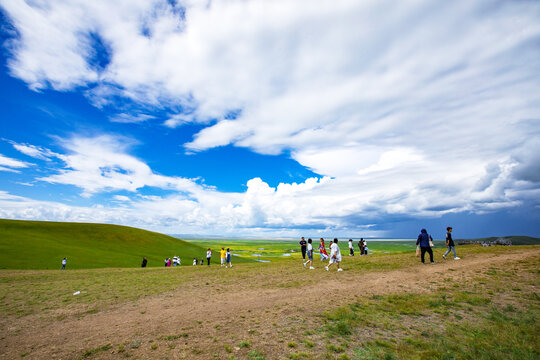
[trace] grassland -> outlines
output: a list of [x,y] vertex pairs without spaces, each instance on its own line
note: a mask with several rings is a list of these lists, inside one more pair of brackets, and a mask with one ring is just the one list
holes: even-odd
[[235,264],[231,270],[213,266],[137,269],[99,269],[60,271],[0,270],[0,308],[3,320],[0,325],[0,351],[7,358],[43,359],[116,359],[120,358],[143,359],[383,359],[538,359],[540,355],[539,329],[540,303],[540,248],[536,246],[483,248],[479,246],[458,247],[462,260],[442,261],[442,249],[435,249],[437,265],[421,265],[413,252],[380,253],[365,257],[344,257],[344,273],[326,272],[319,261],[315,261],[316,271],[303,269],[297,252],[276,262]]
[[[184,265],[191,264],[194,257],[200,258],[206,256],[206,250],[198,246],[173,237],[157,233],[129,227],[104,224],[70,223],[8,220],[0,219],[0,269],[60,269],[62,257],[68,257],[68,269],[104,268],[113,267],[123,268],[140,266],[143,256],[147,257],[149,267],[163,266],[165,257],[180,256]],[[214,248],[213,261],[220,261]],[[239,262],[245,261],[239,258]]]

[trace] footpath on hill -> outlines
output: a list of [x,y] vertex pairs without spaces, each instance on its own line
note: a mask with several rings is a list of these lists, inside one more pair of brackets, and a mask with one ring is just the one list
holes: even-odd
[[[9,317],[3,325],[3,335],[0,341],[0,359],[70,359],[88,358],[97,359],[115,359],[127,356],[137,359],[155,358],[164,359],[217,358],[222,359],[249,358],[248,347],[266,355],[266,359],[285,358],[299,333],[317,325],[322,313],[367,297],[401,293],[424,293],[436,290],[443,279],[450,273],[454,283],[467,282],[491,268],[516,264],[524,260],[540,260],[540,248],[523,250],[514,249],[505,254],[472,254],[459,261],[442,261],[432,265],[417,264],[402,269],[361,273],[353,271],[336,272],[307,286],[283,286],[252,289],[252,282],[265,275],[262,267],[259,274],[247,279],[239,278],[235,286],[219,287],[208,287],[201,278],[199,286],[179,289],[112,306],[102,311],[80,317],[68,316],[53,322],[47,321],[38,314],[21,318]],[[294,272],[280,276],[296,277]],[[299,266],[298,272],[305,271]]]

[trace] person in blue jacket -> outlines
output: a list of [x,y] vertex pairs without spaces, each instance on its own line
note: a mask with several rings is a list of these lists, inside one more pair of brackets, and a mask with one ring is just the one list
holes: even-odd
[[417,240],[416,245],[420,245],[421,253],[421,262],[425,264],[425,253],[428,252],[430,256],[430,260],[432,264],[434,263],[433,256],[433,252],[430,246],[430,240],[432,240],[431,236],[427,233],[426,229],[421,229],[421,233],[419,235]]

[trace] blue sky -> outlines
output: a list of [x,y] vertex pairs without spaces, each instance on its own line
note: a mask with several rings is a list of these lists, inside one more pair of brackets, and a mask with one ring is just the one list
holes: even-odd
[[457,238],[517,234],[540,236],[540,34],[538,2],[458,1],[434,7],[431,2],[321,1],[307,9],[304,2],[270,3],[266,1],[146,1],[40,2],[0,1],[0,118],[0,218],[64,221],[106,222],[177,234],[273,237],[319,236],[411,238],[423,227],[441,238],[447,225],[454,227]]

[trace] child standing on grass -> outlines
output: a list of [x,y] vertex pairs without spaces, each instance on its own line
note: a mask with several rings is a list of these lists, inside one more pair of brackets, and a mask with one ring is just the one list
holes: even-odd
[[319,247],[320,255],[321,259],[319,260],[323,261],[327,260],[329,257],[325,248],[325,243],[323,238],[320,238],[320,243]]
[[221,263],[221,267],[226,267],[226,250],[222,247],[221,251],[220,252]]
[[210,248],[208,248],[206,257],[207,259],[207,264],[209,267],[210,263],[211,255],[212,253]]
[[61,270],[65,270],[67,262],[67,260],[68,259],[64,258],[63,257]]
[[227,247],[226,256],[226,268],[228,264],[232,269],[232,264],[231,259],[232,261],[230,249],[228,248]]
[[446,256],[450,253],[451,249],[453,251],[454,259],[454,260],[458,260],[461,258],[457,257],[455,249],[455,244],[452,238],[452,236],[451,234],[453,229],[451,228],[453,227],[447,227],[446,242],[446,246],[449,248],[443,256],[443,257],[446,261]]
[[141,267],[143,268],[147,266],[147,261],[146,257],[143,257],[142,264],[141,262]]
[[315,269],[313,266],[313,251],[312,240],[310,237],[307,242],[307,251],[308,261],[307,261],[304,263],[303,264],[305,268],[308,263],[310,264],[309,269]]
[[334,237],[334,241],[331,245],[330,249],[331,251],[329,265],[325,266],[325,270],[329,271],[330,266],[335,263],[337,267],[337,271],[343,271],[340,267],[341,259],[341,255],[340,250],[338,244],[338,239]]
[[353,241],[352,239],[349,239],[349,244],[348,242],[349,250],[349,256],[354,256],[354,252]]
[[195,266],[199,263],[198,262],[197,258],[194,258],[193,261],[193,266]]

